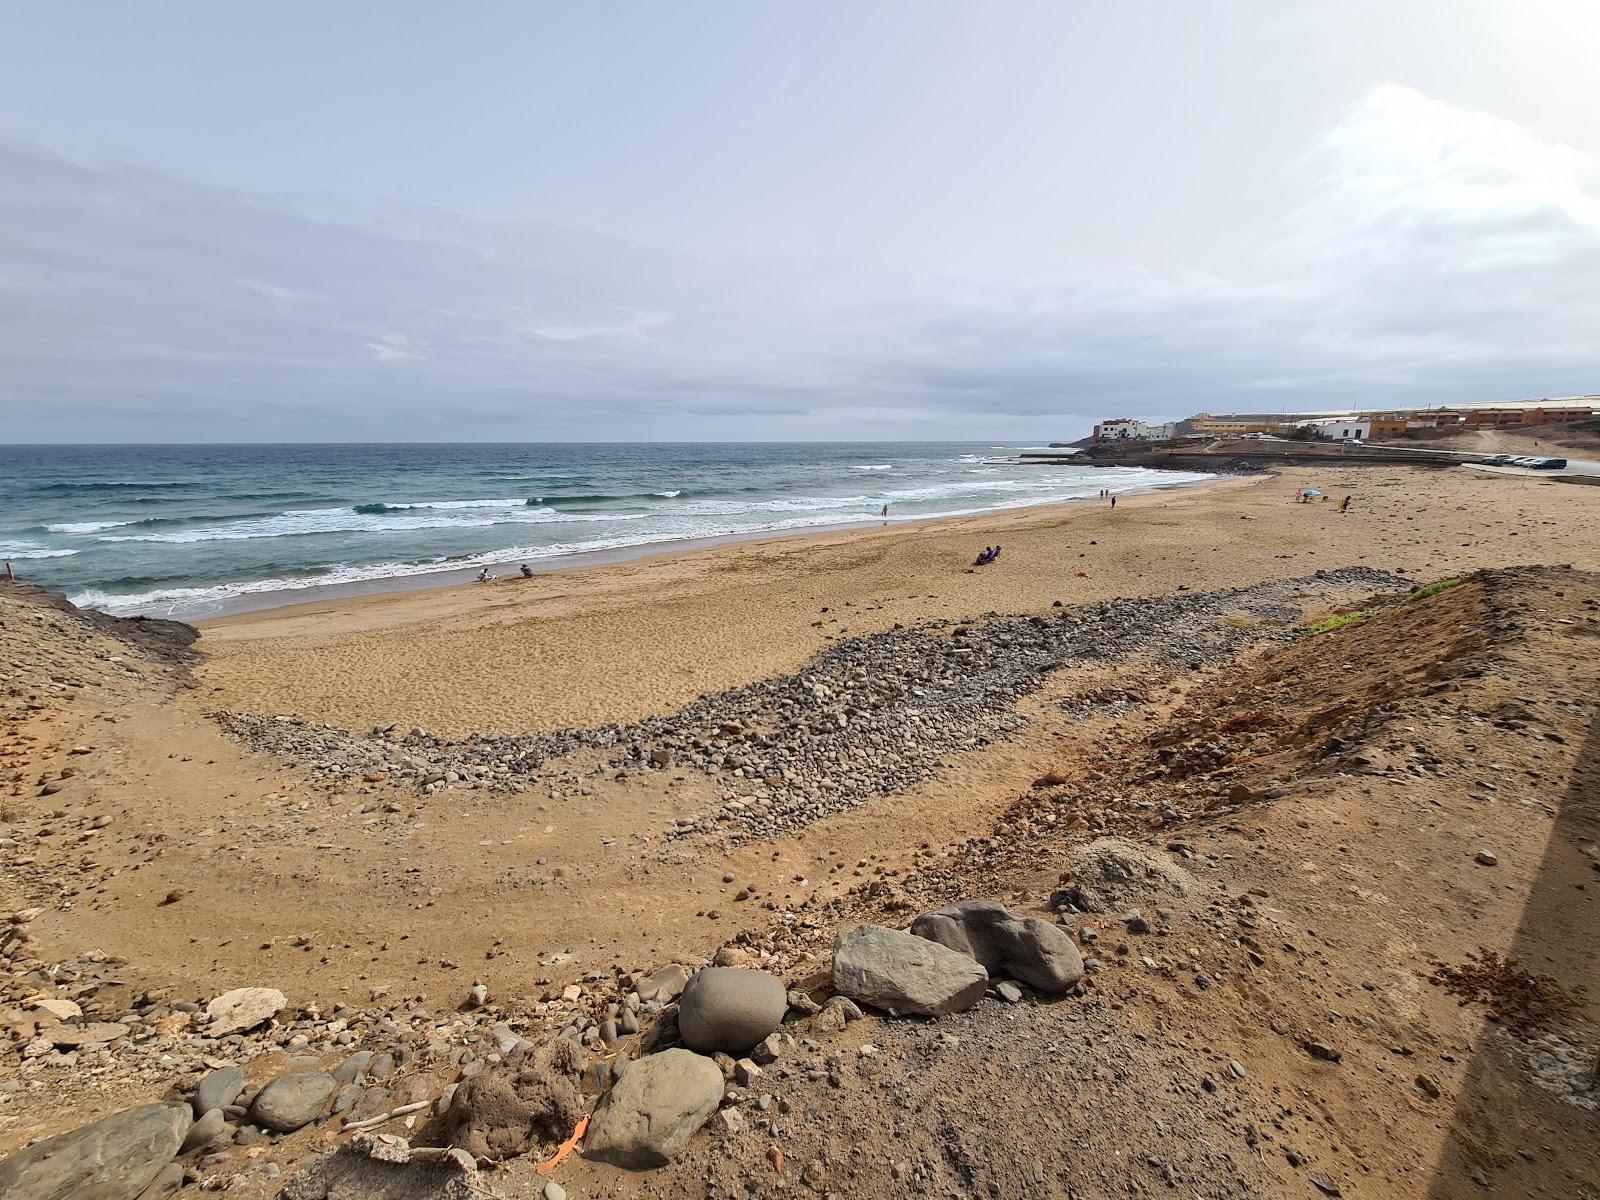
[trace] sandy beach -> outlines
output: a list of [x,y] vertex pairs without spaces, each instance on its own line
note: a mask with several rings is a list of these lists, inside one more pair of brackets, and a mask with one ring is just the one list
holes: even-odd
[[[700,1196],[717,1170],[787,1190],[801,1169],[851,1195],[971,1194],[968,1177],[1023,1195],[1063,1194],[986,1133],[1000,1117],[1060,1163],[1090,1161],[1109,1195],[1161,1178],[1124,1154],[1128,1130],[1159,1121],[1166,1160],[1228,1179],[1229,1195],[1304,1196],[1313,1169],[1354,1195],[1469,1197],[1486,1153],[1514,1195],[1567,1196],[1598,1169],[1582,1111],[1552,1094],[1586,1070],[1593,1023],[1581,1006],[1518,1043],[1427,978],[1486,949],[1518,956],[1569,986],[1600,986],[1587,945],[1600,843],[1593,744],[1600,491],[1527,475],[1378,467],[1245,477],[1124,500],[751,543],[484,585],[345,600],[207,622],[195,661],[176,665],[117,632],[0,592],[10,690],[0,727],[5,873],[11,1090],[0,1089],[0,1154],[132,1104],[188,1093],[220,1063],[243,1068],[248,1096],[286,1072],[341,1069],[356,1048],[394,1057],[400,1079],[356,1077],[345,1119],[406,1102],[447,1109],[451,1088],[500,1061],[502,1039],[572,1037],[588,1047],[587,1105],[664,1014],[638,991],[663,965],[758,967],[826,1001],[832,938],[861,922],[902,929],[917,913],[954,899],[991,898],[1068,930],[1093,970],[1069,998],[991,992],[971,1013],[921,1023],[792,1011],[769,1064],[667,1172],[635,1175],[576,1158],[560,1174],[571,1195]],[[1129,897],[1117,911],[1085,914],[1057,902],[1078,853],[1109,833],[1193,877],[1186,893]],[[291,1173],[350,1136],[326,1113],[297,1132],[208,1150],[195,1172],[248,1198],[278,1194],[267,1161]],[[280,989],[285,1007],[257,1029],[218,1039],[201,1010],[233,988]],[[533,1164],[553,1140],[494,1176],[501,1196],[543,1195]],[[882,1096],[937,1114],[938,1145],[883,1114]],[[1414,584],[1522,564],[1550,566],[1485,575],[1414,604],[1401,601]],[[1308,638],[1307,623],[1359,613],[1367,623]],[[973,571],[975,552],[998,541],[1001,561]],[[1085,1103],[1060,1106],[1058,1070]],[[1546,1092],[1524,1082],[1535,1053]],[[616,1031],[624,1005],[643,1033]],[[1295,504],[1308,484],[1334,499]],[[1517,1145],[1563,1147],[1522,1160]]]
[[[699,695],[793,669],[837,638],[931,618],[1034,610],[1119,596],[1217,588],[1351,564],[1403,568],[1423,580],[1483,566],[1552,561],[1594,566],[1597,552],[1588,526],[1597,493],[1532,477],[1487,477],[1476,472],[1373,468],[1358,470],[1295,470],[1119,499],[1116,509],[1088,502],[875,529],[741,543],[622,564],[472,585],[297,606],[203,623],[205,703],[292,714],[360,729],[399,722],[457,737],[472,732],[521,732],[636,718],[669,710]],[[978,571],[969,566],[979,550],[994,542],[1004,546],[1001,562]],[[1329,492],[1327,503],[1293,504],[1295,491],[1313,485]],[[1351,494],[1351,512],[1339,515],[1336,500]]]

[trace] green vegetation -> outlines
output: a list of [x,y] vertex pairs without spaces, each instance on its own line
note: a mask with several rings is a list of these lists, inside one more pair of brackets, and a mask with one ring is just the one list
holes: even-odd
[[[1382,606],[1374,606],[1357,611],[1332,615],[1310,624],[1303,629],[1302,636],[1311,637],[1363,623],[1382,611]],[[1422,586],[1405,597],[1403,603],[1425,599],[1456,587],[1467,581],[1467,576],[1443,578]]]
[[1359,624],[1371,618],[1381,610],[1376,607],[1372,607],[1360,611],[1329,616],[1310,625],[1306,628],[1304,636],[1310,637]]
[[1465,577],[1448,577],[1426,584],[1408,595],[1405,599],[1406,603],[1425,599],[1455,587],[1465,582]]

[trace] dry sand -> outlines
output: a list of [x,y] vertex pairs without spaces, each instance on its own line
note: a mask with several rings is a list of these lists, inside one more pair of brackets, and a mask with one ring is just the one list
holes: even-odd
[[[1219,588],[1350,564],[1406,568],[1423,580],[1478,567],[1537,562],[1597,563],[1592,521],[1600,491],[1533,478],[1487,477],[1475,472],[1388,468],[1301,470],[1121,499],[1115,512],[1101,504],[1078,504],[861,531],[737,544],[612,566],[476,585],[298,606],[203,624],[205,702],[263,713],[292,713],[357,729],[400,722],[455,737],[476,731],[515,733],[630,719],[674,709],[702,694],[794,669],[835,638],[927,619],[996,611],[1027,611],[1112,597]],[[994,541],[1005,547],[1000,562],[979,571],[968,567],[978,551]],[[1318,485],[1335,498],[1327,503],[1293,504],[1297,488]],[[1336,500],[1352,495],[1351,512],[1339,515]]]
[[[727,1196],[786,1191],[814,1157],[847,1195],[1003,1194],[1127,1194],[1131,1180],[1162,1193],[1168,1171],[1202,1195],[1315,1196],[1306,1171],[1321,1170],[1352,1196],[1481,1195],[1471,1172],[1506,1181],[1506,1195],[1559,1197],[1598,1189],[1591,1111],[1560,1107],[1482,1017],[1424,982],[1434,957],[1459,963],[1478,946],[1520,954],[1571,984],[1596,984],[1594,958],[1571,953],[1595,927],[1595,680],[1596,592],[1593,575],[1461,593],[1368,642],[1358,629],[1296,652],[1197,674],[1138,664],[1065,670],[1021,706],[1033,723],[1017,738],[952,758],[933,780],[767,843],[662,850],[663,825],[714,798],[698,773],[659,772],[558,795],[445,791],[423,800],[382,783],[333,790],[224,738],[206,708],[286,712],[354,727],[417,723],[442,732],[521,731],[665,712],[702,692],[791,670],[836,638],[933,617],[1034,610],[1108,597],[1222,588],[1353,564],[1409,571],[1419,582],[1503,563],[1565,563],[1600,571],[1600,489],[1469,472],[1373,468],[1243,480],[1118,502],[729,547],[486,587],[365,599],[234,618],[205,626],[199,688],[169,699],[153,670],[113,642],[51,642],[24,608],[1,604],[12,685],[0,730],[5,907],[43,906],[33,929],[52,960],[95,951],[115,958],[122,1005],[149,985],[198,1000],[235,986],[281,987],[295,1006],[410,996],[447,1017],[476,975],[509,1004],[536,1007],[588,972],[704,961],[739,934],[754,953],[795,932],[825,946],[831,918],[898,923],[951,889],[1040,912],[1089,801],[1163,847],[1140,802],[1156,784],[1117,765],[1215,733],[1223,717],[1281,709],[1287,753],[1258,766],[1265,779],[1304,779],[1279,803],[1185,828],[1215,879],[1176,912],[1181,932],[1134,943],[1084,1006],[981,1007],[966,1026],[857,1025],[774,1091],[797,1105],[780,1132],[721,1142],[704,1133],[678,1169],[636,1178],[577,1162],[564,1177],[579,1195],[706,1195],[705,1174],[721,1168]],[[162,1070],[49,1072],[6,1058],[21,1086],[0,1089],[0,1152],[166,1090]],[[240,1196],[272,1194],[259,1168],[332,1143],[325,1127],[238,1162]],[[1465,655],[1512,614],[1535,630],[1481,676],[1464,675]],[[1057,798],[1063,820],[1039,824],[1034,780],[1055,769],[1084,784]],[[1133,711],[1085,718],[1061,702],[1114,688],[1140,696]],[[1325,766],[1314,748],[1334,728],[1377,764]],[[1307,484],[1354,497],[1350,514],[1291,500]],[[1233,1058],[1250,1074],[1213,1097],[1199,1082]],[[520,1167],[496,1182],[506,1196],[537,1196],[542,1182]],[[1299,1046],[1313,1034],[1339,1044],[1343,1066],[1311,1061]],[[1226,931],[1249,888],[1263,932]],[[766,1174],[769,1137],[791,1154],[784,1186]],[[998,539],[1007,549],[996,567],[968,572],[975,550]],[[967,1040],[965,1053],[934,1063],[946,1027]],[[1533,711],[1533,724],[1501,722],[1512,703]],[[1471,861],[1480,845],[1500,853],[1492,872]],[[282,1068],[282,1050],[263,1055],[252,1075]],[[993,836],[987,859],[954,847]],[[823,1083],[842,1052],[843,1093]],[[1418,1091],[1421,1073],[1444,1089],[1439,1102]],[[1218,977],[1198,991],[1195,963]]]

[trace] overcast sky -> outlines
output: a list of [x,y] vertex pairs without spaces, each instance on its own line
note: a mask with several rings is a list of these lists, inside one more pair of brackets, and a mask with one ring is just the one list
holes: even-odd
[[597,4],[86,0],[0,7],[0,440],[384,440],[1079,437],[1098,416],[1452,402],[1600,391],[1600,5],[1579,0],[1124,0],[1116,4],[911,0]]

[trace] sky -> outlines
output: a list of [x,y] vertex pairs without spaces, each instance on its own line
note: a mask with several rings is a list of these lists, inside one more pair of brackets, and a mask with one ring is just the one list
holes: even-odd
[[1124,0],[1120,3],[845,0],[576,4],[166,0],[162,3],[0,4],[0,440],[17,441],[651,440],[1080,437],[1100,417],[1453,403],[1600,392],[1600,5],[1577,0]]

